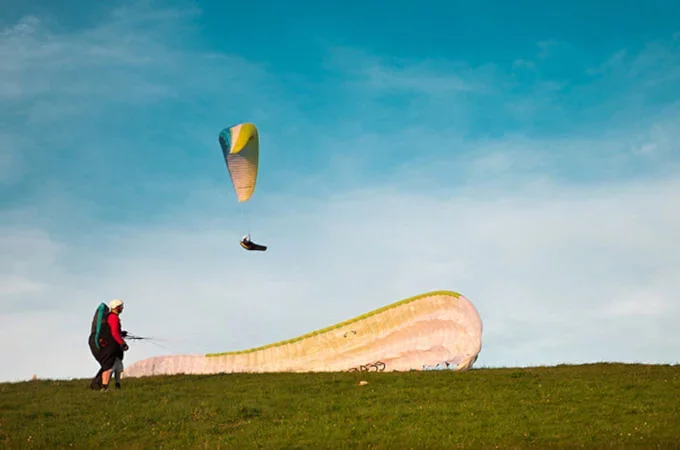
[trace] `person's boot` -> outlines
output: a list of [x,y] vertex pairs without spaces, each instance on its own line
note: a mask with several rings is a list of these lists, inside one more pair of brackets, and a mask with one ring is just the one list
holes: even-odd
[[93,390],[99,390],[101,387],[101,379],[97,377],[96,377],[91,380],[90,387]]
[[101,388],[102,382],[102,370],[100,369],[97,373],[92,379],[90,386],[91,390],[97,390]]

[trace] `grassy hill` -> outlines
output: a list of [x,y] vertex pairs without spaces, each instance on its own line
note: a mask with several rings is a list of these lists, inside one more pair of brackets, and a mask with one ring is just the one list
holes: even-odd
[[87,388],[88,380],[53,381],[45,380],[0,384],[0,448],[146,448],[383,448],[387,449],[466,448],[680,448],[680,365],[601,364],[530,368],[480,369],[457,373],[449,372],[278,374],[230,374],[203,376],[171,376],[124,380],[123,389],[96,393]]

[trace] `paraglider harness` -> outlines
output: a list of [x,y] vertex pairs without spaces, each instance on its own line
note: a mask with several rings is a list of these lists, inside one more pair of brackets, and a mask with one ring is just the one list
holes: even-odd
[[240,242],[240,245],[245,249],[251,251],[255,250],[256,251],[265,251],[267,250],[267,246],[257,244],[250,240],[250,236],[248,235],[249,236],[244,236]]
[[106,319],[111,312],[110,308],[103,301],[97,308],[92,320],[90,338],[90,345],[95,347],[98,352],[104,346],[113,339],[110,328]]

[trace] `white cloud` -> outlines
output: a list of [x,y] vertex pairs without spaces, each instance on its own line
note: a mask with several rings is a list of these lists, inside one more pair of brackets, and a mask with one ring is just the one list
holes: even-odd
[[0,299],[5,298],[13,298],[21,295],[25,293],[32,293],[44,291],[45,285],[31,280],[27,278],[15,275],[4,275],[0,277]]
[[[357,49],[333,48],[328,52],[327,68],[341,72],[348,78],[338,84],[362,106],[353,111],[357,121],[381,126],[387,120],[399,127],[413,123],[431,123],[432,127],[456,129],[460,135],[510,130],[519,123],[528,131],[561,130],[566,133],[600,130],[613,127],[619,132],[624,122],[633,127],[640,120],[656,114],[661,107],[671,107],[678,101],[672,85],[680,73],[680,60],[677,39],[658,39],[639,50],[619,49],[598,64],[587,66],[582,56],[590,49],[578,48],[568,43],[549,40],[538,43],[538,52],[534,58],[517,58],[508,65],[489,63],[472,66],[461,62],[434,60],[415,60],[375,55]],[[557,56],[563,56],[570,62],[566,68]],[[589,75],[587,82],[583,82],[583,75]]]
[[553,56],[555,50],[566,45],[565,43],[560,41],[554,40],[545,40],[543,41],[538,41],[537,45],[539,49],[537,56],[538,59],[544,59]]
[[429,96],[450,95],[459,93],[474,92],[480,93],[495,87],[492,83],[495,67],[491,64],[474,67],[461,63],[454,63],[444,60],[420,60],[416,61],[402,58],[389,58],[372,55],[357,49],[338,47],[329,50],[327,64],[330,69],[343,71],[350,76],[348,84],[352,87],[358,87],[373,95],[390,92],[395,93],[404,92]]
[[[194,14],[162,10],[141,16],[119,8],[111,20],[93,28],[70,34],[53,32],[42,20],[32,16],[22,19],[20,23],[0,32],[0,57],[3,61],[0,76],[3,88],[0,93],[6,100],[30,99],[45,108],[57,96],[70,99],[73,108],[97,108],[103,100],[110,103],[151,102],[166,98],[175,98],[185,94],[187,90],[196,92],[217,91],[234,82],[260,79],[265,74],[257,66],[237,57],[206,53],[196,53],[185,50],[178,37],[171,37],[166,28],[180,27],[190,21]],[[37,107],[34,103],[30,108],[34,121]],[[151,19],[155,26],[146,26]]]
[[[9,263],[17,275],[47,287],[40,291],[23,290],[21,300],[32,307],[2,312],[3,341],[19,330],[38,326],[59,335],[64,348],[81,349],[64,353],[58,363],[41,359],[41,340],[23,342],[21,352],[11,347],[3,348],[2,360],[14,362],[3,370],[3,378],[29,377],[34,371],[45,376],[66,375],[79,377],[87,367],[94,367],[84,343],[91,314],[98,302],[119,296],[129,301],[123,324],[136,333],[169,339],[159,347],[149,343],[135,343],[128,357],[130,361],[158,353],[220,351],[247,348],[294,336],[335,323],[411,295],[435,289],[454,289],[469,297],[479,309],[486,326],[480,365],[543,364],[593,359],[662,362],[673,362],[673,352],[655,353],[680,318],[678,298],[680,257],[671,244],[679,240],[680,213],[674,206],[680,194],[678,181],[621,182],[590,189],[550,183],[540,192],[529,190],[471,197],[448,191],[433,196],[418,189],[401,189],[385,185],[364,190],[350,190],[340,196],[311,203],[292,198],[251,218],[259,231],[253,237],[271,246],[267,254],[244,253],[236,242],[245,225],[241,219],[219,220],[208,211],[190,218],[179,216],[164,226],[127,229],[101,223],[97,250],[89,249],[90,242],[51,243],[41,234],[24,235],[15,247],[23,250],[21,261]],[[47,321],[44,307],[63,317],[67,325]],[[79,260],[77,269],[64,265],[64,261]],[[212,203],[208,191],[200,204]],[[48,260],[60,248],[62,258]]]
[[369,87],[376,89],[397,90],[414,91],[431,95],[459,91],[469,91],[475,89],[472,84],[453,74],[447,75],[439,71],[432,70],[425,66],[420,67],[388,68],[380,65],[376,65],[366,69],[366,75],[369,81]]
[[604,62],[599,66],[586,69],[586,73],[590,75],[605,75],[613,71],[621,69],[625,63],[625,59],[628,53],[626,49],[623,49],[616,52],[612,55]]

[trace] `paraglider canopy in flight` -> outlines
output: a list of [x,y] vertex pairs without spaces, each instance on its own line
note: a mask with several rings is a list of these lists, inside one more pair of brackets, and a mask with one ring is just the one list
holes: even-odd
[[[259,136],[257,128],[253,123],[241,123],[224,129],[219,133],[219,141],[230,177],[239,203],[247,202],[252,196],[255,190],[258,172],[259,158]],[[240,241],[240,246],[247,250],[254,250],[265,251],[268,247],[251,242],[249,234]]]
[[259,140],[258,131],[255,125],[251,123],[242,123],[222,130],[219,135],[219,141],[232,182],[239,202],[245,202],[251,198],[255,190],[258,172],[259,154]]

